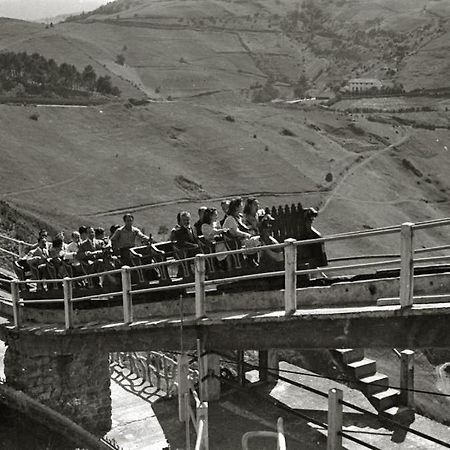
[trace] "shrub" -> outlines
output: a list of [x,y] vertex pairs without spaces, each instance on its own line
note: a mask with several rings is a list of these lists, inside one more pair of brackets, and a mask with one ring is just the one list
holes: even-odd
[[34,113],[30,115],[29,118],[30,120],[37,121],[39,120],[39,114],[35,113]]
[[118,64],[123,66],[125,63],[125,58],[123,54],[118,54],[120,55],[117,55],[115,62]]
[[231,122],[235,122],[235,118],[233,116],[229,115],[228,114],[225,118],[225,120]]

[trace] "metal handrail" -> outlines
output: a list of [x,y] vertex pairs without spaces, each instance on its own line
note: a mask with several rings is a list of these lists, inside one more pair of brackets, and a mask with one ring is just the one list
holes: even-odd
[[[413,229],[421,229],[429,227],[449,225],[450,219],[445,219],[415,223],[408,223],[398,226],[344,233],[313,239],[297,241],[293,239],[289,239],[282,243],[249,249],[239,249],[225,252],[206,254],[179,260],[174,260],[129,267],[64,279],[34,280],[40,283],[63,283],[65,308],[66,328],[72,328],[73,303],[85,300],[92,300],[108,297],[123,296],[124,323],[130,324],[133,320],[133,314],[132,295],[195,288],[196,318],[206,317],[205,300],[205,287],[255,279],[285,276],[285,308],[286,314],[290,314],[296,310],[296,276],[304,275],[352,270],[360,270],[379,267],[383,268],[390,267],[400,268],[400,305],[409,307],[413,301],[412,291],[413,279],[413,264],[436,263],[450,260],[450,256],[442,256],[414,258],[414,253],[422,253],[426,250],[435,251],[448,246],[433,247],[414,252],[413,245]],[[300,246],[347,239],[358,239],[370,236],[398,233],[400,231],[401,237],[402,250],[400,259],[332,266],[297,270],[297,255],[296,248]],[[280,249],[284,248],[285,266],[284,271],[278,271],[259,273],[216,279],[206,279],[205,261],[209,258],[226,255],[253,253],[271,249]],[[134,290],[131,283],[131,273],[136,270],[145,269],[183,263],[195,261],[195,281],[186,283],[163,286],[158,285]],[[72,295],[72,282],[90,278],[122,273],[122,291],[77,297]],[[12,287],[13,307],[15,314],[19,312],[19,307],[25,304],[18,299],[18,293],[13,288],[31,282],[27,281],[13,281]],[[28,300],[26,304],[53,302],[58,300],[50,299],[48,300]],[[19,318],[15,318],[15,324],[19,324]]]

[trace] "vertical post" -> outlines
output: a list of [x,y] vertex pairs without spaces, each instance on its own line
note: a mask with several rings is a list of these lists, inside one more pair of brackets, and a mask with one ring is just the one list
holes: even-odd
[[341,436],[343,420],[343,406],[341,402],[343,398],[343,394],[342,390],[336,389],[330,389],[328,395],[328,427],[327,450],[342,450],[342,434]]
[[203,450],[209,450],[209,445],[208,422],[208,402],[202,402],[197,409],[197,429],[200,430],[199,423],[200,425],[200,421],[204,421],[203,430],[203,434],[201,440],[201,444],[200,448]]
[[238,381],[241,386],[244,386],[246,382],[245,372],[244,357],[244,351],[240,349],[237,353],[237,365],[238,377]]
[[20,297],[19,286],[17,282],[12,280],[11,285],[11,290],[13,309],[14,325],[16,329],[19,329],[21,325],[20,306],[19,301],[20,303]]
[[401,360],[400,383],[400,399],[401,405],[406,406],[411,409],[415,409],[414,398],[414,351],[410,350],[403,350],[401,353]]
[[277,350],[278,349],[269,349],[268,352],[268,367],[270,368],[268,371],[268,381],[270,382],[274,382],[278,380],[279,374],[279,354]]
[[285,268],[285,311],[286,315],[292,314],[296,311],[297,307],[296,290],[296,284],[297,276],[296,278],[297,262],[297,249],[295,245],[294,246],[295,240],[293,239],[287,239],[283,242],[288,245],[284,248]]
[[178,369],[177,373],[178,389],[178,413],[180,422],[183,422],[190,419],[186,410],[185,398],[185,394],[189,394],[189,389],[188,380],[189,370],[188,366],[189,362],[189,356],[185,353],[181,353],[183,354],[177,356],[177,363]]
[[195,300],[196,318],[198,319],[202,318],[206,316],[205,299],[205,259],[203,254],[199,254],[195,256]]
[[400,281],[400,304],[402,308],[411,306],[413,302],[414,264],[413,231],[413,223],[408,222],[401,225],[401,243],[400,250],[401,258]]
[[197,339],[197,348],[199,376],[199,395],[201,401],[209,401],[218,400],[220,397],[220,358],[218,355],[211,353],[206,353],[206,346],[203,338],[201,339]]
[[18,245],[19,255],[19,257],[21,257],[25,256],[25,243],[22,241],[20,241]]
[[190,450],[191,449],[190,430],[190,416],[189,412],[190,404],[190,398],[189,393],[185,393],[184,396],[184,406],[186,419],[185,422],[186,442],[186,450]]
[[132,309],[131,286],[132,288],[131,279],[131,274],[129,266],[123,266],[121,270],[122,278],[123,305],[123,309],[124,323],[127,324],[131,323],[133,319],[132,316]]
[[259,366],[259,380],[263,382],[267,382],[268,380],[268,351],[266,350],[259,350],[258,354]]
[[72,292],[73,294],[72,287],[72,280],[66,276],[63,281],[64,302],[64,306],[65,328],[67,330],[73,328],[73,313]]

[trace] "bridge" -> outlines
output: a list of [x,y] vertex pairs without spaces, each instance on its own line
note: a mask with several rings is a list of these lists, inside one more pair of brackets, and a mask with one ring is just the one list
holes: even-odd
[[[284,269],[222,278],[210,276],[207,270],[208,261],[220,255],[234,256],[252,253],[256,249],[241,249],[215,254],[202,254],[181,260],[166,261],[69,278],[39,281],[58,286],[51,298],[23,298],[22,286],[34,280],[11,280],[10,294],[3,294],[0,314],[9,321],[0,326],[0,337],[7,342],[9,355],[5,369],[7,377],[16,386],[86,424],[93,418],[106,429],[109,425],[108,353],[122,351],[175,350],[183,353],[196,349],[205,375],[219,373],[219,360],[214,353],[230,350],[255,350],[271,352],[275,349],[297,348],[312,349],[316,348],[339,349],[372,347],[405,348],[450,347],[448,320],[450,313],[450,255],[444,254],[450,245],[416,248],[417,236],[424,230],[441,230],[450,225],[450,218],[332,235],[308,240],[287,239],[283,243],[257,248],[259,252],[275,250],[284,252]],[[297,259],[302,247],[314,244],[346,243],[351,240],[369,241],[374,238],[387,240],[400,248],[399,254],[354,256],[336,259],[326,266],[313,268],[298,268]],[[194,264],[195,278],[190,282],[136,286],[132,283],[133,273],[181,264]],[[80,296],[74,293],[74,283],[81,280],[120,274],[122,286],[113,292]],[[220,383],[214,377],[205,380],[201,386],[204,399],[214,400],[220,393]],[[262,280],[270,280],[269,290],[253,291],[252,284]],[[310,286],[297,286],[302,277],[314,277]],[[88,370],[94,385],[86,387],[84,375]],[[42,382],[49,366],[53,368],[50,379]],[[90,402],[95,392],[97,400],[94,406]]]

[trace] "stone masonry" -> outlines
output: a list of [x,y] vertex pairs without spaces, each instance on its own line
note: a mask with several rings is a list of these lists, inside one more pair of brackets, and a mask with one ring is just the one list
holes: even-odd
[[68,417],[86,429],[100,436],[111,429],[111,397],[110,386],[109,357],[108,353],[100,353],[95,349],[90,349],[83,348],[83,352],[72,354],[61,354],[51,353],[43,355],[37,355],[32,352],[27,352],[26,346],[13,342],[8,343],[4,363],[7,384],[16,389],[24,392],[35,399]]

